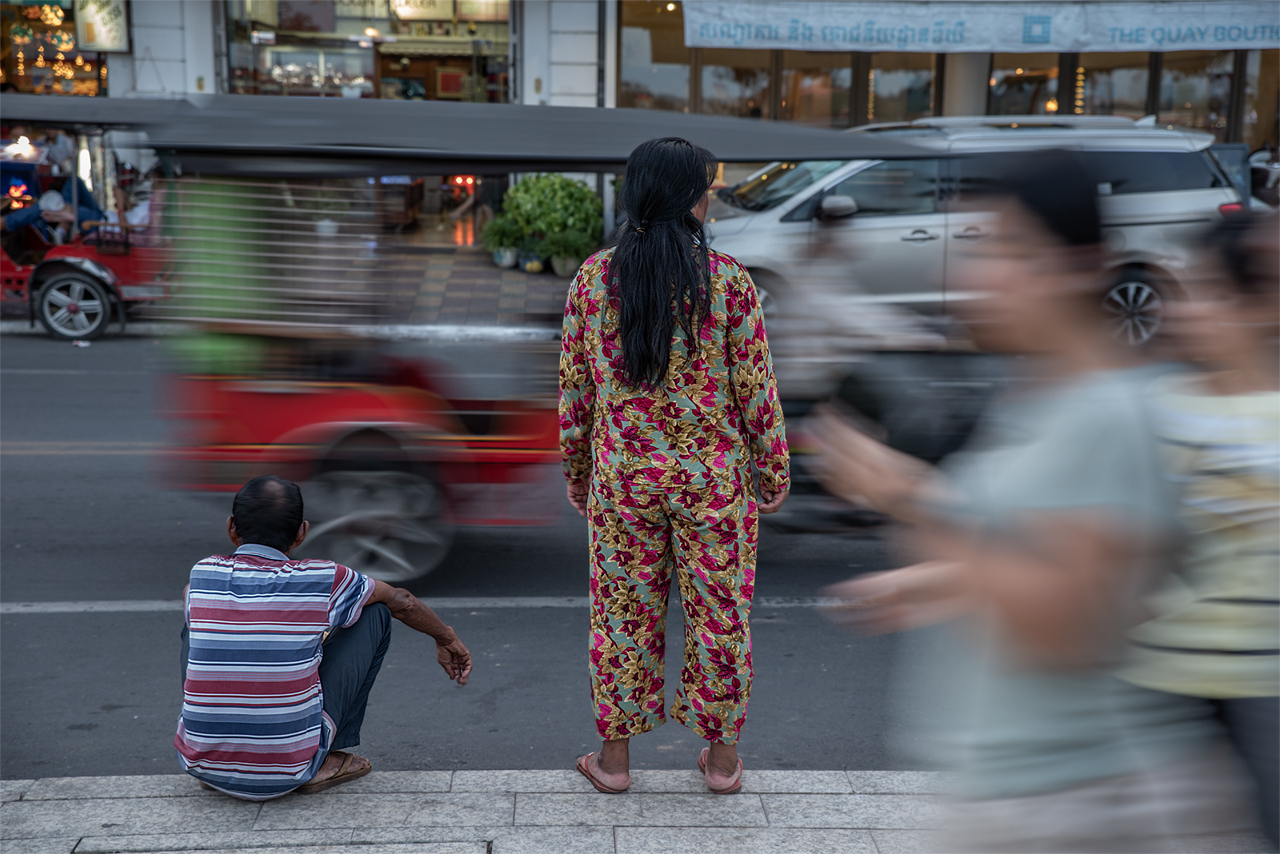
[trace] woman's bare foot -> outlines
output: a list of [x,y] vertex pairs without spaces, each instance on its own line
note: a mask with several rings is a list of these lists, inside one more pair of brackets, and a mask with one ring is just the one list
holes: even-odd
[[590,771],[604,784],[613,789],[625,789],[630,785],[629,764],[629,739],[617,739],[604,742],[600,751],[589,759]]
[[705,772],[705,779],[708,786],[713,789],[728,789],[733,783],[735,778],[738,773],[739,761],[736,745],[728,745],[715,742],[709,742],[709,751],[707,756]]

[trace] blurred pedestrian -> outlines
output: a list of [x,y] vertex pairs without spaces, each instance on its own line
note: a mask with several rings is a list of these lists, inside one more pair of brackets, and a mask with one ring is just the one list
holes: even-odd
[[236,551],[206,558],[193,566],[184,596],[186,619],[182,635],[183,706],[174,743],[184,770],[207,787],[244,800],[267,800],[292,792],[315,793],[365,776],[372,763],[343,749],[358,745],[367,701],[390,642],[391,617],[435,639],[437,660],[449,678],[465,686],[471,670],[471,655],[452,629],[414,595],[327,560],[292,560],[288,554],[303,543],[309,531],[301,493],[295,484],[270,475],[248,481],[235,496],[226,531]]
[[1154,385],[1158,433],[1174,480],[1181,490],[1181,516],[1188,542],[1178,570],[1150,604],[1159,616],[1131,632],[1132,661],[1122,674],[1135,683],[1163,691],[1210,699],[1254,779],[1262,826],[1274,845],[1280,845],[1277,814],[1280,804],[1280,522],[1280,306],[1276,216],[1257,218],[1244,212],[1226,219],[1208,237],[1203,273],[1188,287],[1188,297],[1170,305],[1170,326],[1177,351],[1198,372],[1164,377]]
[[663,661],[668,594],[675,573],[685,614],[684,669],[670,714],[709,742],[697,761],[712,792],[740,791],[742,768],[736,749],[751,687],[752,669],[748,618],[754,587],[757,513],[776,512],[788,494],[789,462],[783,423],[759,301],[748,273],[734,259],[708,250],[703,221],[717,162],[711,153],[679,138],[664,138],[640,144],[627,161],[620,202],[628,219],[616,246],[587,259],[571,288],[565,313],[560,375],[561,442],[569,502],[589,520],[592,604],[590,646],[593,698],[602,749],[579,758],[576,767],[600,792],[617,793],[630,787],[628,739],[665,722]]
[[917,565],[847,581],[830,591],[847,602],[837,614],[869,632],[896,631],[950,621],[945,662],[931,662],[957,684],[955,715],[937,724],[958,761],[961,800],[950,818],[947,851],[1164,851],[1171,835],[1236,829],[1226,816],[1232,795],[1231,778],[1186,770],[1212,743],[1214,728],[1204,703],[1135,687],[1113,675],[1143,592],[1166,566],[1175,533],[1175,502],[1160,465],[1142,395],[1151,377],[1132,352],[1111,340],[1096,313],[1103,254],[1094,182],[1077,159],[1065,152],[1037,152],[1033,158],[1008,161],[1009,178],[989,202],[997,217],[992,231],[966,266],[966,288],[988,292],[989,299],[960,302],[975,340],[985,350],[1022,355],[1034,371],[1016,397],[998,401],[965,450],[952,457],[942,473],[888,448],[830,414],[815,425],[829,489],[913,523]]

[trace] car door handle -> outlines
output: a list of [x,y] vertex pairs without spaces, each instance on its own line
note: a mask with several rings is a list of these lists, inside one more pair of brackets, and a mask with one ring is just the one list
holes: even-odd
[[982,230],[976,227],[968,227],[961,231],[953,233],[953,238],[975,240],[987,236],[988,232]]
[[923,229],[916,229],[909,233],[901,236],[901,240],[911,242],[924,242],[938,239],[940,235],[936,233],[929,232]]

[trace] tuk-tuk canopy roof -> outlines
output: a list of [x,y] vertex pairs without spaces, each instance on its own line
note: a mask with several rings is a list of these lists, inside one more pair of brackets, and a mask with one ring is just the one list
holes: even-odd
[[410,101],[235,95],[191,96],[184,100],[64,98],[13,94],[4,96],[4,121],[82,128],[126,128],[144,131],[154,149],[173,151],[185,171],[230,175],[361,175],[433,172],[583,171],[620,172],[630,152],[643,140],[676,135],[706,147],[724,162],[765,162],[777,160],[838,160],[930,156],[928,152],[899,140],[872,134],[850,134],[791,123],[646,110]]

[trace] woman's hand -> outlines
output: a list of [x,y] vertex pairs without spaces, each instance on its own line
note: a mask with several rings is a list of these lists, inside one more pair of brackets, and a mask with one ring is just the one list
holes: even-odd
[[919,496],[921,485],[930,478],[933,471],[930,466],[913,457],[894,450],[858,430],[832,410],[824,409],[807,423],[808,434],[817,446],[818,465],[814,466],[816,476],[828,491],[852,503],[863,503],[890,515],[901,516],[908,512],[908,505]]
[[885,572],[865,575],[825,588],[823,594],[842,600],[841,604],[823,609],[832,620],[848,628],[867,634],[891,633],[941,623],[962,615],[973,606],[975,599],[969,592],[963,564],[957,561],[935,560]]
[[773,491],[761,490],[761,499],[757,505],[757,511],[761,514],[769,514],[777,512],[785,501],[789,494],[789,489],[784,489],[780,491]]
[[582,517],[587,517],[587,507],[589,492],[589,484],[585,481],[574,481],[572,480],[567,482],[567,497],[569,502]]

